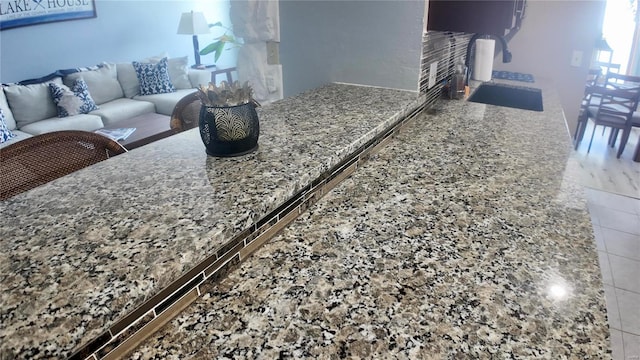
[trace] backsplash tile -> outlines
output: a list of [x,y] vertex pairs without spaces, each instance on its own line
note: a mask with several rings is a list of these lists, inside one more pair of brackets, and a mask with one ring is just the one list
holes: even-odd
[[[459,33],[436,31],[428,31],[423,34],[422,50],[421,69],[419,86],[420,92],[427,95],[427,106],[433,105],[441,95],[443,86],[445,80],[449,80],[454,73],[454,67],[456,60],[461,58],[464,61],[467,45],[473,34]],[[436,85],[428,90],[428,82],[430,66],[434,61],[438,63],[438,69],[436,79]]]

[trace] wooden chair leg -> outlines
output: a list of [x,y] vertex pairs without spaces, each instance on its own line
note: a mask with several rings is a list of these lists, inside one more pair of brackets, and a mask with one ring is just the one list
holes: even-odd
[[577,150],[579,146],[580,142],[581,138],[580,140],[581,134],[579,134],[585,130],[582,129],[583,127],[582,123],[579,119],[573,136],[574,142],[574,149]]
[[617,138],[618,130],[617,128],[611,128],[611,131],[609,135],[608,142],[609,146],[612,148],[616,147],[615,146],[615,143]]
[[631,129],[624,129],[618,151],[617,156],[617,158],[621,158],[620,157],[623,152],[627,142],[630,135]]
[[588,117],[585,110],[581,110],[580,114],[579,114],[577,123],[575,131],[573,136],[574,140],[574,150],[577,150],[584,136],[584,132],[585,132],[588,121]]
[[591,138],[589,144],[587,152],[588,154],[590,151],[590,150],[594,136],[595,132],[596,125],[594,123],[594,128],[592,132]]

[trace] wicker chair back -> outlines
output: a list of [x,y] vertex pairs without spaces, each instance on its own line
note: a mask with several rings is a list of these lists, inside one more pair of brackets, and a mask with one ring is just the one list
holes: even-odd
[[92,132],[70,130],[47,133],[28,138],[0,149],[0,200],[4,200],[63,176],[127,151],[127,150],[114,140]]
[[176,132],[180,132],[188,130],[198,126],[199,115],[201,106],[200,100],[197,96],[197,91],[186,96],[179,100],[174,109],[171,116],[170,125],[171,129]]

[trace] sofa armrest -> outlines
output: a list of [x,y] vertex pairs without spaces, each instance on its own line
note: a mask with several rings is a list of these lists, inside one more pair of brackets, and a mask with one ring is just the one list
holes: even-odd
[[188,74],[191,85],[195,88],[199,87],[199,85],[207,86],[211,80],[211,71],[204,69],[189,69]]

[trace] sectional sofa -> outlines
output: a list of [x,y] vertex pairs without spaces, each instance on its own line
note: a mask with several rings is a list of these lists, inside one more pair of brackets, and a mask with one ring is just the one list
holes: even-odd
[[116,123],[126,126],[126,120],[147,113],[154,112],[170,116],[176,103],[183,97],[192,92],[199,84],[207,84],[210,80],[210,71],[188,68],[188,57],[170,58],[164,56],[144,59],[138,62],[122,63],[103,63],[95,67],[64,70],[59,70],[41,79],[24,81],[16,84],[3,85],[0,94],[0,132],[4,131],[4,135],[0,140],[0,148],[34,135],[61,130],[79,130],[92,131]]

